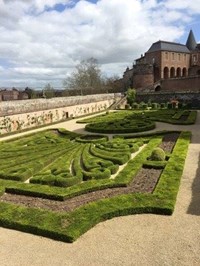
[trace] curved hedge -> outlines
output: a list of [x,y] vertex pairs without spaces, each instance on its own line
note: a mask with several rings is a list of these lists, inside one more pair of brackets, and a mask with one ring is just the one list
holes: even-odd
[[141,120],[133,119],[129,118],[131,119],[115,120],[117,121],[91,123],[86,125],[85,128],[86,131],[98,133],[114,134],[125,133],[130,133],[141,132],[151,130],[155,128],[155,122],[152,121],[147,119]]
[[79,137],[78,136],[75,140],[78,142],[85,143],[100,143],[105,142],[109,139],[108,138],[107,136],[99,135],[84,135]]

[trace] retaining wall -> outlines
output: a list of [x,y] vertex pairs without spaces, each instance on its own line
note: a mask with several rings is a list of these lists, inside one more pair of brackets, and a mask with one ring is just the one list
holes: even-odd
[[136,101],[139,102],[143,101],[147,103],[148,101],[160,103],[164,103],[169,102],[172,100],[176,99],[181,102],[184,103],[190,103],[191,106],[195,108],[200,108],[200,92],[160,92],[156,93],[137,93],[136,97]]
[[42,99],[18,101],[2,102],[0,104],[0,134],[2,134],[25,129],[44,125],[56,122],[63,121],[71,117],[76,117],[97,112],[102,111],[106,109],[116,101],[121,98],[121,94],[103,94],[101,95],[93,95],[85,96],[69,97],[46,99]]

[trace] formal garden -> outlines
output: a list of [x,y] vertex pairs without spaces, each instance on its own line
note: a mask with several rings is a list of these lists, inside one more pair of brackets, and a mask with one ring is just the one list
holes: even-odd
[[89,133],[84,135],[62,129],[47,130],[11,140],[0,142],[0,225],[7,228],[11,228],[67,242],[73,242],[81,235],[98,223],[114,217],[133,214],[148,213],[171,215],[174,209],[191,134],[188,126],[188,131],[167,131],[145,132],[156,128],[156,121],[180,125],[190,125],[195,123],[196,111],[169,109],[157,110],[128,110],[108,112],[92,118],[84,118],[77,122],[86,124],[85,128]]

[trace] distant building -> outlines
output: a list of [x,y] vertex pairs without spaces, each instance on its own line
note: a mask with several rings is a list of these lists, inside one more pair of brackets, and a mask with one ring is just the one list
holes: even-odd
[[186,44],[181,44],[173,42],[163,41],[160,40],[152,44],[148,51],[138,59],[135,60],[135,63],[131,69],[127,68],[125,72],[121,81],[125,88],[132,87],[136,88],[138,91],[146,89],[146,91],[151,90],[157,91],[162,89],[160,81],[171,79],[180,79],[192,77],[199,77],[200,81],[200,44],[197,44],[192,30],[191,30],[188,37]]
[[17,89],[13,88],[9,90],[7,89],[0,90],[0,101],[8,101],[19,100],[28,99],[28,95],[27,93],[22,91],[18,91]]

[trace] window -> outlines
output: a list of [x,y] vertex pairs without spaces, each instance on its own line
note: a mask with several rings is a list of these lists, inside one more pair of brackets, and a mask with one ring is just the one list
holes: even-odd
[[165,59],[168,60],[168,52],[165,52]]
[[172,54],[172,60],[176,59],[175,58],[175,54],[173,52]]
[[197,56],[195,55],[193,55],[193,62],[197,62]]
[[178,59],[180,62],[181,58],[181,54],[178,54]]

